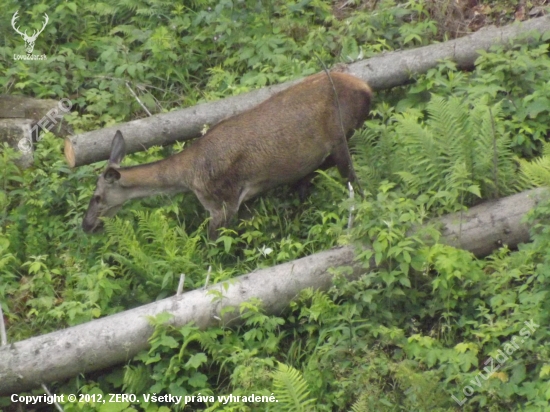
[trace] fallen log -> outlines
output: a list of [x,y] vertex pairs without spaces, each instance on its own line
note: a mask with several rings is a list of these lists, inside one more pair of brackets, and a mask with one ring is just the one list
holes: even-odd
[[17,151],[21,155],[14,162],[22,169],[29,168],[33,163],[34,158],[33,154],[32,133],[33,120],[22,118],[0,118],[0,147],[3,143],[7,143],[9,147]]
[[40,139],[39,132],[49,130],[64,137],[70,134],[67,126],[58,120],[69,110],[59,110],[60,102],[50,99],[39,99],[22,96],[12,95],[0,95],[0,147],[5,142],[12,148],[20,153],[20,157],[14,162],[21,168],[29,168],[33,163],[34,142]]
[[[265,88],[244,94],[167,113],[160,114],[114,126],[69,137],[65,141],[65,154],[68,164],[73,167],[108,159],[110,151],[110,145],[116,130],[120,130],[127,140],[127,153],[133,153],[157,145],[163,146],[174,142],[198,137],[204,125],[214,125],[223,119],[253,107],[265,100],[275,93],[289,87],[298,81],[294,81]],[[412,75],[423,73],[445,59],[452,59],[461,68],[469,68],[473,66],[478,54],[478,50],[487,50],[494,45],[509,46],[512,39],[522,42],[528,41],[527,37],[519,38],[531,32],[544,33],[550,31],[550,15],[499,28],[488,28],[458,39],[415,49],[385,53],[369,59],[348,65],[346,71],[368,82],[374,90],[386,89],[405,84]]]
[[[171,324],[176,327],[192,322],[202,329],[215,325],[237,323],[239,319],[238,311],[221,314],[222,309],[229,306],[238,309],[240,304],[253,298],[261,299],[267,314],[279,314],[301,290],[309,287],[321,290],[327,290],[332,284],[331,268],[351,265],[352,270],[347,276],[352,279],[369,270],[361,267],[354,262],[354,249],[349,246],[322,252],[270,268],[256,271],[210,287],[206,290],[196,290],[77,326],[0,347],[0,397],[27,390],[45,383],[64,380],[78,374],[102,369],[128,361],[139,352],[148,348],[148,340],[154,330],[146,318],[165,312],[172,314]],[[442,225],[442,242],[462,247],[480,257],[505,243],[512,248],[529,240],[527,227],[521,221],[524,214],[534,207],[543,196],[543,189],[536,189],[478,205],[463,213],[452,214],[435,221]],[[374,270],[375,266],[372,261],[369,268]]]
[[31,119],[34,125],[35,124],[45,117],[50,115],[59,105],[58,101],[51,99],[40,99],[23,96],[13,95],[0,95],[0,118],[20,118]]

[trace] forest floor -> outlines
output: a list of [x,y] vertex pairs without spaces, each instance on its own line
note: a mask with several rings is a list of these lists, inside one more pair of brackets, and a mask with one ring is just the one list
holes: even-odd
[[[434,19],[448,38],[454,38],[461,37],[487,26],[502,26],[515,21],[523,21],[542,16],[550,13],[550,0],[495,0],[491,1],[469,0],[427,0],[426,5],[432,19]],[[357,4],[352,0],[338,0],[334,2],[333,11],[334,15],[340,19],[346,18],[355,9],[368,9],[374,13],[380,7],[382,2],[378,0],[364,0]]]

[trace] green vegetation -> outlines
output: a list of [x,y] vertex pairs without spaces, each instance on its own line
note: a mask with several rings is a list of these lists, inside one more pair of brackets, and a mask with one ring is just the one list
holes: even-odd
[[[448,411],[460,408],[452,396],[464,402],[463,411],[547,410],[550,373],[549,320],[550,254],[549,205],[541,205],[528,218],[533,241],[512,252],[504,247],[484,259],[439,243],[437,229],[428,227],[425,234],[407,236],[411,227],[439,215],[550,181],[548,134],[550,61],[547,39],[538,37],[528,45],[483,53],[472,72],[461,72],[449,61],[419,77],[412,85],[377,94],[372,118],[352,140],[356,168],[367,193],[366,200],[349,200],[343,183],[335,171],[319,174],[310,198],[303,204],[284,187],[248,203],[248,216],[224,231],[216,243],[206,241],[206,213],[192,195],[146,199],[127,205],[99,236],[84,236],[79,225],[103,163],[69,170],[62,155],[62,141],[49,133],[37,143],[35,167],[21,172],[13,163],[16,153],[5,146],[0,153],[0,297],[11,342],[71,326],[173,295],[181,272],[186,274],[186,291],[203,286],[209,265],[213,283],[350,242],[373,247],[357,256],[365,265],[373,256],[380,268],[350,283],[336,272],[334,288],[327,292],[305,290],[282,315],[267,316],[258,301],[242,305],[243,326],[199,330],[193,324],[173,329],[159,316],[150,348],[125,365],[49,387],[52,393],[106,394],[110,393],[204,395],[208,402],[194,402],[184,410],[231,411]],[[71,99],[74,110],[68,120],[75,131],[90,130],[145,116],[126,86],[126,81],[155,114],[320,71],[316,53],[329,65],[404,47],[416,47],[447,36],[440,15],[420,1],[379,0],[375,13],[353,1],[335,5],[322,1],[194,1],[184,4],[162,0],[136,0],[93,2],[43,0],[39,5],[24,1],[5,3],[5,23],[18,8],[23,19],[38,25],[45,11],[51,20],[36,42],[35,53],[46,53],[48,61],[13,61],[13,53],[23,53],[23,43],[8,24],[1,26],[0,79],[4,93]],[[129,155],[125,166],[160,159],[183,148],[184,144]],[[120,411],[168,411],[179,407],[145,401],[115,404]],[[216,396],[275,396],[279,403],[220,403]],[[510,356],[490,378],[485,360],[498,357],[500,349]],[[65,411],[105,411],[105,405],[66,403]],[[346,228],[350,205],[355,207],[355,225],[349,233]],[[508,345],[516,336],[525,340],[512,351]],[[539,325],[526,337],[525,321]],[[0,398],[0,407],[11,404]]]

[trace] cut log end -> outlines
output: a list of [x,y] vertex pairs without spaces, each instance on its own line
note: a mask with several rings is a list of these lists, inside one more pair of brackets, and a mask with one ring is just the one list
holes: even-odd
[[75,167],[76,163],[75,159],[75,155],[73,145],[70,139],[66,138],[64,142],[64,151],[66,160],[68,164],[71,168]]

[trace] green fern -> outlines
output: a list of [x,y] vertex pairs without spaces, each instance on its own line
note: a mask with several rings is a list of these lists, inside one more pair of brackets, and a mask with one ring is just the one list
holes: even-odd
[[[361,130],[355,133],[351,140],[351,150],[356,159],[355,164],[355,168],[360,179],[366,191],[375,194],[381,181],[390,180],[399,172],[403,172],[396,153],[398,150],[398,140],[396,137],[395,127],[397,116],[391,112],[391,117],[384,118],[384,124],[381,125],[374,122],[367,122],[366,126]],[[405,178],[415,179],[415,176],[408,174]]]
[[301,309],[301,317],[306,317],[311,321],[323,323],[323,317],[329,318],[332,315],[338,310],[338,307],[326,292],[315,290],[312,288],[308,288],[301,291],[299,301],[304,304]]
[[385,125],[360,132],[354,138],[358,172],[362,180],[367,182],[367,189],[376,189],[382,180],[394,181],[397,175],[402,187],[408,196],[430,195],[429,206],[442,208],[440,212],[454,210],[465,204],[470,204],[477,198],[496,198],[513,193],[526,187],[526,179],[517,175],[518,162],[511,149],[511,141],[502,120],[500,105],[490,105],[482,98],[469,103],[456,97],[446,98],[434,95],[426,106],[425,115],[416,109],[410,109],[401,114],[392,113],[385,121]]
[[137,365],[126,365],[124,368],[123,386],[123,390],[128,392],[135,393],[144,392],[147,387],[151,385],[151,377],[150,379],[151,372],[148,366],[141,364]]
[[308,385],[300,372],[292,367],[282,363],[278,363],[278,368],[273,374],[273,392],[278,402],[276,404],[276,410],[281,411],[285,411],[300,412],[313,410],[312,405],[316,400],[309,398],[310,394],[308,389]]
[[536,186],[550,186],[550,143],[544,143],[543,148],[543,154],[542,156],[531,161],[521,159],[520,164],[522,173],[528,181],[533,183]]
[[379,182],[386,179],[399,169],[395,153],[397,143],[395,137],[395,131],[393,126],[383,125],[381,126],[373,122],[367,122],[366,127],[354,134],[351,140],[351,150],[357,159],[355,163],[355,168],[365,191],[372,193],[377,191]]
[[168,219],[164,209],[158,209],[152,212],[138,211],[133,212],[137,221],[137,228],[129,220],[117,218],[106,220],[105,227],[109,237],[109,241],[103,250],[103,255],[111,257],[120,263],[126,273],[136,274],[151,284],[163,290],[172,290],[181,272],[187,274],[186,283],[193,285],[196,283],[203,284],[205,269],[201,261],[201,254],[198,250],[201,239],[197,233],[188,235],[182,226],[176,225],[172,219]]
[[370,412],[370,411],[368,403],[368,398],[365,396],[360,396],[360,398],[355,402],[354,403],[351,408],[351,412]]

